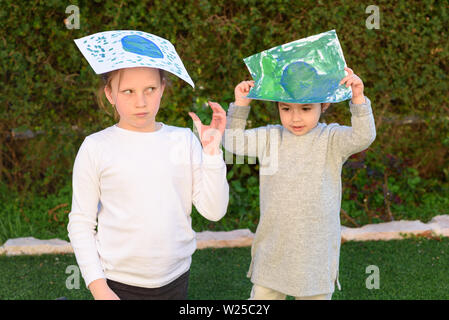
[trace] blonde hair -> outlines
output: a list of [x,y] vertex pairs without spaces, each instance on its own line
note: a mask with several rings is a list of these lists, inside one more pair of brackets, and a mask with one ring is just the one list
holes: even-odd
[[[104,102],[105,92],[104,94],[104,89],[107,87],[112,91],[111,83],[114,77],[118,74],[119,78],[119,83],[120,85],[121,73],[122,68],[117,70],[114,70],[107,73],[101,74],[101,79],[102,81],[99,86],[96,94],[97,102],[101,110],[105,111],[109,116],[113,116],[114,121],[119,121],[120,117],[114,105],[106,106]],[[158,69],[159,71],[161,83],[166,81],[165,71],[161,69]],[[114,114],[111,114],[111,110],[112,112]]]

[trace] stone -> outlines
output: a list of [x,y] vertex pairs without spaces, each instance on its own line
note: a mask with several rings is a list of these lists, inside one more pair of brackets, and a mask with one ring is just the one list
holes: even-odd
[[249,229],[239,229],[231,231],[219,231],[215,232],[209,231],[197,232],[197,248],[200,249],[208,248],[241,247],[251,246],[254,235]]
[[449,215],[439,215],[434,217],[430,220],[429,225],[432,226],[432,230],[435,234],[440,235],[447,237],[449,237]]
[[24,238],[20,238],[10,239],[6,241],[4,245],[0,248],[6,255],[10,256],[15,255],[50,254],[73,253],[73,250],[69,242],[63,240],[57,239],[42,240],[31,237],[26,237]]
[[342,226],[341,233],[343,242],[353,240],[359,241],[374,240],[384,240],[403,239],[407,235],[411,234],[418,235],[425,232],[432,231],[432,226],[423,223],[419,221],[412,221],[402,220],[400,221],[396,221],[374,224],[366,225],[359,228],[351,228]]
[[[341,227],[342,243],[346,241],[387,240],[398,239],[402,239],[411,234],[428,238],[434,238],[438,239],[439,236],[449,237],[449,215],[440,215],[435,217],[426,224],[419,221],[409,221],[405,220],[366,225],[359,228]],[[0,249],[0,254],[13,255],[30,254],[73,253],[73,250],[69,242],[59,239],[41,240],[31,237],[8,239]],[[238,229],[231,231],[204,231],[196,233],[197,243],[197,249],[211,248],[240,247],[247,247],[251,245],[255,235],[248,229]]]
[[375,240],[382,240],[403,239],[408,235],[422,236],[428,238],[432,238],[440,236],[449,237],[449,215],[440,215],[434,217],[426,224],[419,221],[409,221],[405,220],[388,222],[368,225],[358,228],[349,228],[342,225],[342,242],[352,240],[356,241]]

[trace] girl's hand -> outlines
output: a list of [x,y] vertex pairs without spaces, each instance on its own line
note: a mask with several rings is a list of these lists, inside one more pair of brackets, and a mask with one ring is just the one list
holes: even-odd
[[235,95],[235,104],[238,106],[248,106],[252,100],[245,97],[248,95],[248,94],[251,87],[254,87],[254,81],[252,80],[250,81],[243,81],[241,82],[236,86],[234,91]]
[[352,103],[356,104],[360,104],[365,103],[365,99],[363,91],[364,89],[364,85],[361,79],[355,74],[354,73],[352,69],[345,67],[344,70],[348,72],[348,75],[343,78],[340,82],[339,84],[346,84],[346,88],[347,87],[351,86],[353,94],[352,101]]
[[110,289],[108,290],[107,290],[102,293],[101,294],[94,297],[95,300],[120,300],[120,298]]
[[120,300],[120,299],[109,287],[105,279],[101,278],[101,279],[94,280],[94,281],[90,283],[88,287],[92,294],[95,300]]
[[199,134],[201,143],[203,147],[204,152],[210,155],[218,154],[222,137],[226,126],[226,113],[221,106],[217,103],[208,101],[208,105],[212,108],[213,112],[212,119],[210,125],[203,125],[199,117],[193,112],[189,112],[189,116],[190,115]]

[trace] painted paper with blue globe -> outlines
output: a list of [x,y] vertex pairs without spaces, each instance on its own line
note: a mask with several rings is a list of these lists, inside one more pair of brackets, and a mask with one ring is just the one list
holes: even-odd
[[183,64],[173,45],[167,40],[152,34],[135,30],[116,30],[114,31],[107,31],[94,34],[78,39],[74,40],[76,44],[90,65],[97,74],[101,74],[122,68],[137,67],[149,67],[162,69],[174,74],[194,87],[194,84]]
[[338,83],[347,75],[344,69],[346,65],[341,47],[335,30],[322,33],[295,41],[260,52],[244,59],[246,65],[255,82],[254,86],[246,97],[258,100],[265,100],[292,103],[323,103],[327,102],[334,103],[350,99],[352,95],[352,89]]

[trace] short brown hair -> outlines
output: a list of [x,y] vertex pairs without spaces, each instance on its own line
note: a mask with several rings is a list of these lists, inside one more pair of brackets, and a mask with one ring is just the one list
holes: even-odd
[[[327,104],[327,108],[325,109],[328,109],[331,105],[331,103],[320,103],[321,108],[325,107]],[[273,102],[273,104],[276,105],[274,106],[278,108],[279,106],[279,101],[275,101],[277,102]]]
[[[106,106],[104,102],[104,91],[105,87],[109,87],[112,91],[111,84],[112,80],[118,73],[119,77],[119,83],[122,69],[117,69],[119,70],[114,70],[107,73],[101,74],[101,82],[97,90],[96,96],[99,107],[109,115],[114,117],[114,121],[118,121],[120,118],[116,109],[112,104],[112,108],[113,116],[111,113],[111,108]],[[164,70],[158,69],[159,71],[161,83],[166,80],[166,75]]]

